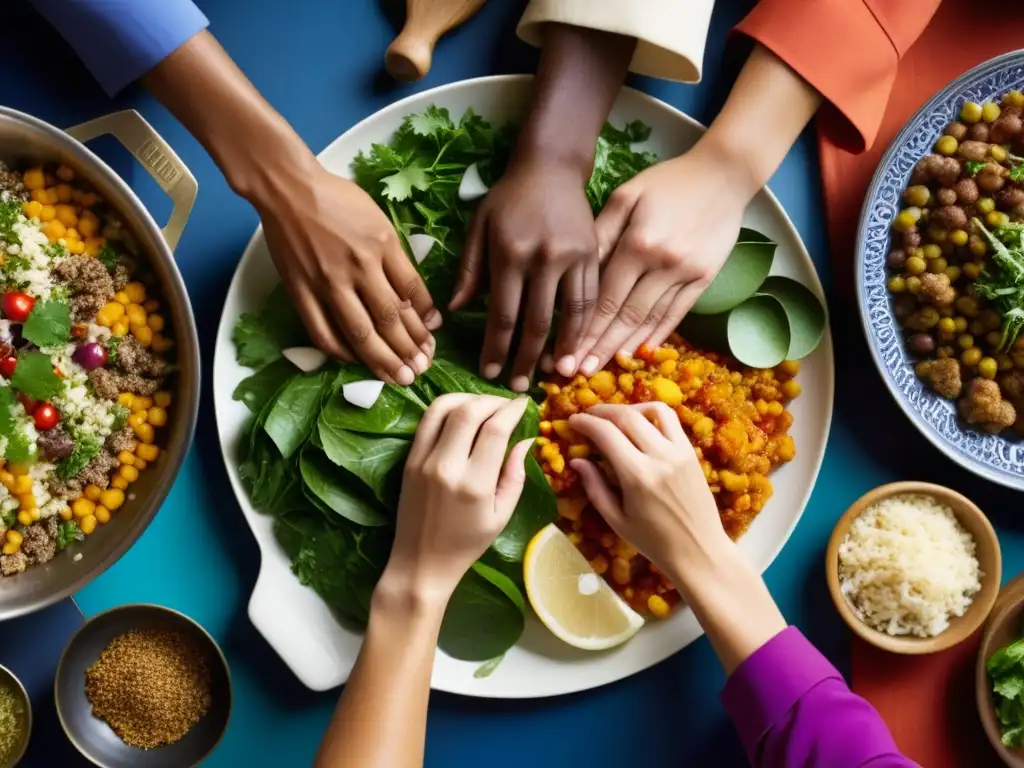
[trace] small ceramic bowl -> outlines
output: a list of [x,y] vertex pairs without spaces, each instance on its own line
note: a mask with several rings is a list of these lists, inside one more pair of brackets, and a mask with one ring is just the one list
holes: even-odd
[[[174,610],[152,604],[132,604],[118,607],[92,617],[73,637],[61,657],[55,677],[55,704],[61,724],[69,739],[86,758],[101,768],[132,768],[143,765],[147,768],[185,768],[197,765],[217,746],[227,726],[232,705],[231,681],[227,661],[214,639],[195,621]],[[193,640],[205,654],[211,674],[211,705],[199,722],[180,740],[167,746],[146,750],[126,745],[104,721],[93,716],[91,705],[85,693],[86,672],[113,638],[134,629],[164,629],[180,631]]]
[[995,715],[995,705],[991,683],[986,666],[988,661],[996,651],[1024,636],[1024,575],[1020,575],[1007,584],[1000,593],[986,626],[977,658],[975,673],[976,702],[983,727],[988,739],[1003,762],[1011,768],[1024,768],[1024,748],[1009,749],[1001,744],[1001,727]]
[[0,758],[0,768],[12,768],[17,765],[24,755],[29,744],[32,726],[32,712],[30,700],[27,692],[20,680],[6,667],[0,666],[0,686],[9,687],[22,702],[24,713],[20,725],[23,734],[20,744],[16,745],[5,761]]
[[[852,631],[869,643],[892,653],[915,655],[933,653],[947,649],[963,641],[982,625],[989,614],[998,595],[1001,578],[1001,553],[996,533],[982,511],[966,497],[948,488],[923,482],[909,481],[883,485],[869,492],[856,501],[839,520],[831,536],[826,554],[826,573],[829,587],[835,606]],[[908,494],[927,495],[950,507],[960,523],[972,536],[976,545],[976,555],[982,572],[981,588],[963,616],[951,618],[948,629],[936,636],[927,638],[911,636],[894,636],[875,630],[862,621],[842,593],[839,579],[838,556],[839,548],[856,518],[868,507],[886,498]]]

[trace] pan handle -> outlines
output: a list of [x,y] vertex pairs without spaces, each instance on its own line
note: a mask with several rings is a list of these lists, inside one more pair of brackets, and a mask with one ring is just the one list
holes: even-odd
[[173,206],[169,220],[162,230],[163,236],[171,252],[175,250],[194,205],[197,195],[197,182],[192,173],[168,144],[136,110],[125,110],[94,119],[66,129],[68,135],[83,143],[105,134],[113,135],[125,148],[129,150],[171,199]]

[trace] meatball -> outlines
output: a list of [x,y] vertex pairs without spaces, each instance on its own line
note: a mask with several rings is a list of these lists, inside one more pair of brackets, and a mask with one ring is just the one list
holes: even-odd
[[976,377],[969,384],[965,396],[958,404],[961,416],[970,424],[975,424],[985,431],[996,433],[1016,423],[1017,413],[1012,404],[1003,398],[999,386],[996,382]]
[[979,199],[979,192],[977,184],[974,179],[969,178],[965,178],[957,181],[954,187],[958,201],[962,204],[973,204]]
[[921,285],[920,295],[922,299],[938,307],[952,305],[956,298],[956,292],[952,285],[949,277],[945,274],[924,273],[920,275]]
[[931,154],[918,161],[911,175],[911,184],[924,184],[933,180],[937,181],[943,186],[952,186],[960,176],[961,168],[960,164],[955,158],[947,157],[936,154]]
[[962,388],[962,383],[959,362],[951,357],[943,359],[932,359],[919,362],[915,367],[916,374],[934,391],[941,396],[950,399],[954,399],[960,395]]

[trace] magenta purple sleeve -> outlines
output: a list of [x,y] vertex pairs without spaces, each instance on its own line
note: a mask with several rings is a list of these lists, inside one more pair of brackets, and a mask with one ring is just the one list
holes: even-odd
[[837,670],[792,626],[778,634],[739,666],[729,679],[722,694],[722,702],[737,728],[751,764],[756,768],[793,768],[811,766],[834,768],[908,768],[917,764],[900,754],[886,725],[873,707],[850,690]]

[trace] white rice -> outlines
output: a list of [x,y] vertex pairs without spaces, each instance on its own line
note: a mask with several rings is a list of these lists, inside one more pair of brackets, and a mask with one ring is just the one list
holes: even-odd
[[888,498],[868,507],[854,522],[839,548],[839,574],[842,593],[861,620],[873,628],[891,635],[935,636],[947,629],[951,617],[964,615],[980,587],[981,574],[972,537],[958,522],[951,508],[926,495],[908,494]]

